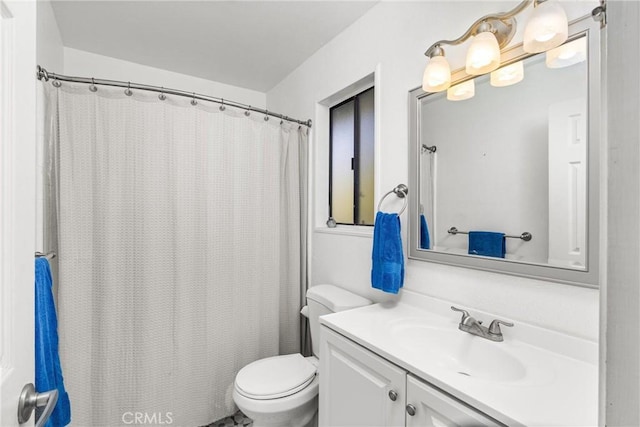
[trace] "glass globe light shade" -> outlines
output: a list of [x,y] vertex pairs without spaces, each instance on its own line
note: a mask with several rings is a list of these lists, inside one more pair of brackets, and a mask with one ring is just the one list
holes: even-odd
[[580,38],[564,44],[554,49],[547,51],[545,63],[548,68],[561,68],[576,64],[585,61],[587,56],[587,46],[585,37]]
[[455,85],[451,87],[447,90],[447,99],[453,101],[458,101],[465,100],[471,98],[475,95],[475,86],[474,79],[470,79],[462,83]]
[[500,64],[500,49],[495,35],[489,31],[485,31],[477,34],[474,38],[467,52],[466,61],[466,73],[470,75],[481,75],[492,71],[498,68]]
[[439,92],[449,88],[451,81],[451,76],[450,65],[444,56],[433,56],[429,61],[424,71],[422,89],[426,92]]
[[524,76],[524,72],[523,61],[520,61],[501,68],[492,72],[490,78],[490,84],[495,87],[503,87],[515,84],[523,80]]
[[568,22],[566,14],[563,8],[559,4],[552,0],[548,0],[538,4],[534,9],[532,14],[527,23],[524,32],[523,48],[525,52],[532,53],[539,53],[557,47],[566,41],[568,37]]

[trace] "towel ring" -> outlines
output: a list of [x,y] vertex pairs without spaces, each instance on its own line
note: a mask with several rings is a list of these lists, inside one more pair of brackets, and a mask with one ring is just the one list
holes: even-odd
[[387,196],[394,194],[398,197],[404,199],[404,203],[402,208],[398,213],[399,217],[404,212],[407,206],[408,202],[408,188],[405,184],[400,184],[388,192],[381,198],[377,208],[378,211],[381,211],[381,207],[382,203]]

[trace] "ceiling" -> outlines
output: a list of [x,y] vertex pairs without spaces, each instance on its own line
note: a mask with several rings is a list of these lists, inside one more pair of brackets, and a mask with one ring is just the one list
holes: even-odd
[[113,1],[53,1],[53,8],[65,46],[228,84],[265,92],[273,87],[316,51],[375,5],[376,1]]

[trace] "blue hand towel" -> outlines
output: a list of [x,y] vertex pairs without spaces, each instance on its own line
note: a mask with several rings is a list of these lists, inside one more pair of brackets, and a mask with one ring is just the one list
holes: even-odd
[[425,216],[422,214],[420,217],[420,248],[423,249],[430,249],[430,237],[427,222]]
[[375,219],[374,234],[372,256],[372,265],[371,278],[372,286],[385,292],[396,294],[403,285],[404,279],[404,260],[400,229],[400,220],[397,214],[389,214],[378,212]]
[[469,231],[469,238],[468,253],[474,255],[479,255],[491,257],[505,258],[506,250],[505,235],[504,233],[480,231]]
[[61,427],[70,423],[71,414],[69,398],[64,386],[58,348],[57,320],[52,291],[52,281],[49,263],[45,257],[35,259],[35,389],[39,392],[45,392],[56,388],[59,394],[56,406],[45,427]]

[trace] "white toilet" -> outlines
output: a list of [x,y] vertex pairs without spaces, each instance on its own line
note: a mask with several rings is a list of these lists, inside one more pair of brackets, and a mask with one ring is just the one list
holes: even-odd
[[276,426],[281,427],[309,427],[315,425],[318,408],[318,362],[319,350],[320,316],[371,304],[369,300],[332,285],[317,285],[308,290],[306,296],[308,305],[301,312],[309,318],[313,355],[305,358],[300,353],[266,358],[251,363],[240,370],[237,375],[234,384],[233,398],[240,410],[254,421],[254,427]]

